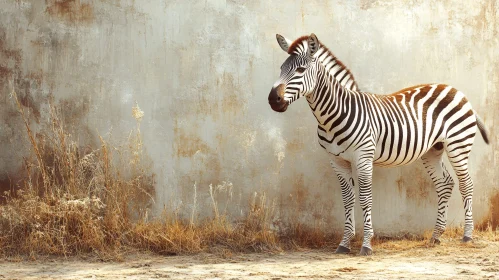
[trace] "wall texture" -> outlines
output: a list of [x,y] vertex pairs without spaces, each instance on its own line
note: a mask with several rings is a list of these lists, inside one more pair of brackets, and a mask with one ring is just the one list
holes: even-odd
[[[474,212],[477,223],[491,216],[494,200],[499,210],[499,174],[495,167],[499,162],[499,151],[494,125],[499,118],[499,5],[493,0],[442,0],[268,1],[215,0],[197,1],[154,0],[146,1],[122,0],[48,0],[44,1],[0,0],[0,185],[5,186],[20,168],[27,145],[9,95],[8,79],[14,77],[23,105],[29,107],[34,127],[44,116],[48,97],[52,95],[64,106],[64,117],[75,127],[78,140],[96,146],[98,134],[122,140],[136,124],[130,112],[136,100],[145,114],[141,127],[145,148],[157,180],[155,206],[158,211],[164,207],[189,212],[193,206],[195,185],[198,213],[210,213],[209,185],[227,181],[233,183],[229,206],[234,215],[244,214],[251,199],[264,193],[269,201],[275,201],[277,217],[283,220],[296,219],[340,230],[344,219],[338,182],[328,162],[328,157],[317,144],[315,120],[305,102],[296,102],[284,115],[273,112],[267,104],[267,96],[279,73],[279,67],[286,57],[275,41],[275,32],[292,39],[313,32],[353,71],[361,89],[379,93],[389,93],[414,84],[437,82],[451,84],[466,94],[491,131],[492,144],[488,147],[478,136],[471,159],[471,173],[475,182]],[[375,169],[373,218],[375,231],[389,233],[404,231],[419,232],[433,228],[436,215],[436,193],[421,164],[417,163],[397,169]],[[450,205],[449,221],[455,225],[461,224],[464,215],[459,193],[456,187]]]

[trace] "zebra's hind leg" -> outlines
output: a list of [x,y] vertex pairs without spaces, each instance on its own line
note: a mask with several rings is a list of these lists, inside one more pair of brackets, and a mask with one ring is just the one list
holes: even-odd
[[354,186],[354,181],[352,177],[352,172],[351,163],[335,155],[331,155],[332,157],[331,162],[330,162],[336,174],[341,186],[342,200],[343,200],[345,216],[344,233],[342,240],[339,245],[335,253],[349,253],[351,249],[350,244],[351,239],[354,237],[355,233],[354,210],[355,199]]
[[464,235],[462,241],[465,242],[472,241],[473,230],[474,226],[473,224],[472,207],[473,183],[468,170],[468,162],[474,137],[469,136],[450,142],[446,148],[447,154],[458,179],[459,183],[459,190],[461,194],[464,205],[465,215]]
[[431,178],[435,186],[438,198],[438,208],[435,228],[430,243],[433,244],[439,244],[441,235],[445,230],[447,218],[448,202],[451,196],[454,185],[452,177],[447,170],[442,159],[444,148],[443,143],[436,143],[422,158],[424,167]]

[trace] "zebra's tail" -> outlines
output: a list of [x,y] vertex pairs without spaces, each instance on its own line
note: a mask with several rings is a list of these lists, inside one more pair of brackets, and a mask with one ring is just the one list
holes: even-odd
[[476,117],[477,123],[478,128],[481,134],[483,139],[486,144],[489,144],[488,132],[485,126],[483,121],[478,115],[476,112],[474,112]]

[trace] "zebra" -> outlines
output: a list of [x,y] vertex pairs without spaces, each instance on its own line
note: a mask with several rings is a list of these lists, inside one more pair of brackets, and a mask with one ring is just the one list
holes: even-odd
[[319,145],[329,153],[331,158],[330,163],[340,183],[345,215],[344,232],[336,253],[347,253],[351,251],[350,242],[355,234],[354,211],[355,202],[353,168],[357,170],[357,182],[359,186],[359,200],[363,215],[363,239],[360,255],[372,255],[371,239],[374,235],[371,216],[372,200],[372,180],[373,166],[395,167],[409,164],[421,158],[426,171],[430,176],[435,186],[438,198],[437,221],[429,243],[440,244],[440,238],[446,227],[448,204],[455,182],[443,163],[443,155],[445,151],[457,177],[465,212],[465,220],[463,242],[472,241],[473,226],[472,207],[473,183],[468,171],[468,160],[477,129],[479,130],[485,143],[488,144],[488,133],[483,122],[472,108],[464,94],[451,86],[443,84],[423,84],[406,88],[388,95],[381,95],[358,91],[348,83],[342,83],[342,75],[346,74],[345,67],[338,67],[337,59],[318,39],[313,33],[309,36],[303,36],[292,42],[276,36],[280,47],[290,55],[282,65],[280,77],[269,93],[268,100],[270,107],[276,112],[285,112],[290,104],[301,97],[305,97],[318,123],[317,131]]

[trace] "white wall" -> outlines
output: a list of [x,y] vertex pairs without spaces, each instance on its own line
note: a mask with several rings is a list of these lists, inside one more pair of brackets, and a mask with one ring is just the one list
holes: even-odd
[[[131,1],[68,1],[3,1],[0,6],[0,81],[3,88],[0,103],[5,121],[0,121],[0,171],[5,175],[17,171],[23,154],[19,120],[9,115],[12,105],[7,96],[6,78],[14,73],[20,81],[21,92],[30,98],[32,109],[43,108],[49,94],[67,104],[68,118],[79,128],[78,137],[95,144],[96,135],[112,134],[114,139],[124,139],[136,123],[129,113],[136,100],[145,114],[141,127],[145,148],[157,177],[156,209],[180,207],[189,213],[196,182],[200,214],[211,213],[208,185],[232,181],[234,197],[230,208],[236,216],[247,210],[246,206],[254,192],[266,194],[269,200],[275,199],[279,215],[283,220],[300,219],[312,225],[319,223],[331,228],[342,229],[343,211],[338,182],[329,164],[327,154],[317,145],[315,120],[305,102],[296,102],[283,114],[274,113],[267,104],[267,95],[279,74],[279,67],[286,57],[275,41],[275,32],[293,38],[313,32],[352,70],[361,89],[379,93],[389,93],[411,85],[436,82],[451,84],[466,94],[491,131],[492,145],[488,146],[477,136],[470,166],[475,183],[474,209],[475,219],[479,223],[489,212],[491,195],[499,190],[495,166],[499,159],[494,123],[499,117],[499,35],[498,6],[495,1],[475,0],[446,1],[432,0],[408,1],[228,1]],[[436,193],[421,164],[417,163],[401,168],[375,170],[373,219],[375,231],[389,233],[404,231],[419,232],[433,228],[436,215]],[[457,186],[450,202],[449,221],[457,225],[463,221],[463,210]]]

